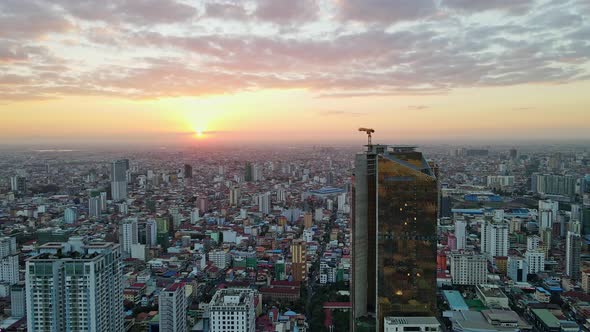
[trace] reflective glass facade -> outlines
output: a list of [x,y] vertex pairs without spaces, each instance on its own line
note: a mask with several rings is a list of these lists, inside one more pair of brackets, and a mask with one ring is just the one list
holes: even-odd
[[383,331],[383,318],[389,316],[436,316],[436,229],[438,194],[437,180],[433,170],[420,153],[411,148],[401,148],[377,145],[368,147],[368,152],[357,155],[356,160],[353,191],[354,199],[353,210],[353,278],[352,282],[353,326],[354,331]]

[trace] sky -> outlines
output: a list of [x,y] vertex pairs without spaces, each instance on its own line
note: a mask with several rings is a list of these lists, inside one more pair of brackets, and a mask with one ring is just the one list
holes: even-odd
[[77,144],[167,144],[194,145],[247,143],[360,144],[366,139],[357,127],[373,127],[377,143],[590,140],[590,0],[247,0],[190,0],[1,0],[0,5],[0,144],[60,145]]

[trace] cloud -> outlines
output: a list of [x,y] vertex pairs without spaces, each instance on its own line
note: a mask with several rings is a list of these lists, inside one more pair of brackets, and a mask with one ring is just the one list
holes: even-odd
[[430,106],[424,105],[412,105],[408,106],[408,109],[411,110],[425,110],[430,108]]
[[319,5],[317,0],[280,1],[272,0],[258,0],[256,9],[254,12],[254,16],[260,20],[278,23],[288,23],[306,21],[315,19],[319,11]]
[[66,12],[79,19],[90,21],[100,21],[119,24],[128,23],[140,25],[166,24],[175,23],[186,21],[194,17],[198,12],[196,8],[186,4],[173,0],[105,0],[101,1],[85,0],[57,0],[53,2],[60,5]]
[[465,12],[475,12],[493,10],[500,10],[515,14],[523,14],[533,7],[535,0],[442,0],[442,6]]
[[[197,8],[178,0],[108,0],[104,2],[60,0],[51,3],[29,0],[0,0],[0,50],[0,62],[4,65],[1,82],[0,98],[7,100],[34,98],[56,98],[69,95],[101,95],[128,98],[152,98],[225,94],[262,89],[306,89],[319,98],[444,94],[455,88],[497,86],[533,83],[556,84],[589,79],[590,45],[587,38],[590,27],[583,19],[584,2],[545,6],[535,2],[516,0],[443,0],[439,6],[432,0],[362,0],[251,1],[207,1]],[[527,6],[527,14],[502,16],[491,22],[474,19],[480,12],[493,10],[514,11]],[[12,26],[5,24],[21,17],[26,18]]]
[[404,21],[409,21],[424,18],[435,14],[437,10],[434,0],[341,0],[339,3],[340,15],[343,19],[366,22],[393,23]]
[[336,116],[340,117],[343,116],[354,117],[358,117],[367,115],[366,113],[360,112],[345,111],[337,110],[326,110],[322,111],[318,111],[317,113],[322,116]]
[[24,39],[37,38],[53,32],[65,32],[73,26],[70,21],[51,8],[48,4],[31,0],[4,0],[0,2],[0,39],[15,39],[19,38]]
[[207,3],[205,6],[205,17],[210,18],[217,18],[239,20],[246,20],[249,14],[248,13],[243,5],[239,3],[233,3],[229,2],[227,3]]

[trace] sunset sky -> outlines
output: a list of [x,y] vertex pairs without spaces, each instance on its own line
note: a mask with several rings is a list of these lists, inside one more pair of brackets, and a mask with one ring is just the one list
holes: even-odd
[[590,0],[316,0],[198,1],[172,0],[0,0],[0,144],[39,144],[130,143],[134,144],[281,143],[353,143],[365,140],[356,130],[359,126],[374,127],[379,142],[516,141],[590,139]]

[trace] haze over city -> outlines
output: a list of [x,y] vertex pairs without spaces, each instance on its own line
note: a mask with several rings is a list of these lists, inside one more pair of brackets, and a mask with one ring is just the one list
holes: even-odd
[[382,142],[521,142],[589,140],[590,70],[590,4],[584,0],[554,1],[500,0],[414,0],[197,1],[163,0],[56,1],[8,0],[0,1],[0,144],[5,145],[82,145],[87,144],[192,145],[284,143],[321,144],[359,144],[356,127],[370,125],[376,129]]

